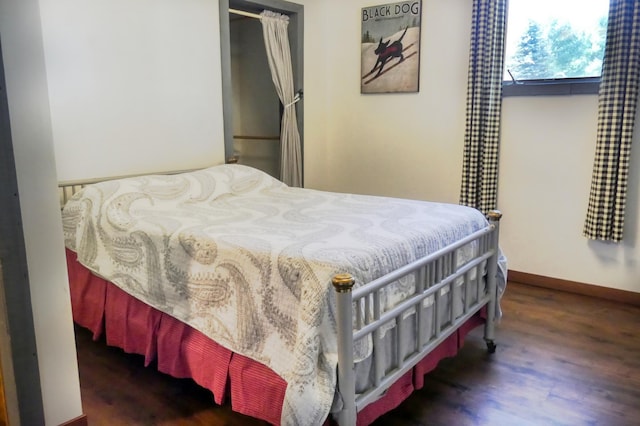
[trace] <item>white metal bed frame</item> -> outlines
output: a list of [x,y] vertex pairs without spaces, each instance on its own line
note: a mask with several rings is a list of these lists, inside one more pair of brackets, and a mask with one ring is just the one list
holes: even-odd
[[[496,210],[488,214],[489,225],[459,241],[354,290],[354,280],[348,273],[333,277],[333,284],[336,291],[338,326],[338,386],[345,407],[335,416],[340,425],[355,425],[357,412],[378,398],[398,379],[414,366],[469,319],[486,306],[486,320],[484,330],[484,337],[489,353],[495,352],[496,346],[494,341],[496,305],[498,301],[497,280],[497,269],[499,253],[499,224],[502,214]],[[410,311],[416,313],[415,318],[416,347],[408,354],[399,329],[396,347],[398,364],[388,372],[384,372],[381,357],[376,357],[376,349],[381,345],[380,328],[390,321],[404,317]],[[375,376],[374,385],[356,395],[353,352],[354,342],[372,335]],[[380,307],[380,294],[385,287],[410,274],[415,274],[416,292],[389,311],[382,313]],[[449,302],[454,299],[458,291],[464,291],[463,314],[456,318],[451,302],[449,310],[449,321],[442,323],[439,313],[446,300],[437,296],[444,288],[448,288]],[[429,337],[420,325],[423,312],[419,306],[428,298],[433,298],[434,333]],[[456,257],[457,249],[474,242],[478,243],[478,254],[474,259],[460,267],[456,268]],[[479,285],[484,274],[479,273],[487,261],[486,286]],[[476,280],[476,294],[471,296],[472,280]],[[459,279],[464,282],[461,288],[453,284]],[[400,329],[405,326],[403,321],[398,320],[397,324]],[[368,315],[373,306],[373,316]],[[364,305],[364,309],[353,309]],[[353,317],[357,322],[354,328]],[[475,268],[475,279],[472,272]]]
[[[494,210],[487,215],[489,223],[486,227],[452,244],[400,268],[371,282],[354,289],[355,280],[349,273],[336,275],[332,281],[336,294],[338,338],[338,389],[343,401],[343,409],[333,415],[340,426],[351,426],[356,424],[357,412],[376,400],[394,383],[474,315],[486,307],[484,337],[489,353],[495,352],[495,316],[498,300],[497,278],[499,251],[499,223],[502,216],[500,211]],[[354,345],[358,340],[371,337],[373,344],[374,383],[362,392],[356,394],[354,353]],[[385,287],[410,274],[414,275],[416,292],[390,310],[382,313],[380,297]],[[395,350],[396,365],[387,372],[381,357],[376,355],[381,349],[381,327],[395,320],[398,328]],[[86,185],[103,181],[135,176],[134,175],[60,182],[58,186],[61,207],[77,192]],[[399,320],[410,312],[415,312],[414,347],[409,351],[401,331],[407,324]],[[433,302],[433,332],[428,332],[421,327],[424,311],[419,307],[429,297]],[[456,260],[457,250],[468,244],[477,244],[477,255],[470,261],[459,267]],[[461,296],[460,291],[464,292],[463,312],[456,318],[453,306],[453,298]],[[442,321],[440,311],[445,308],[442,303],[449,303],[448,321]],[[192,170],[182,170],[160,174],[177,174]],[[454,285],[462,279],[463,286]],[[444,292],[448,297],[437,297]],[[486,266],[486,276],[482,271]]]

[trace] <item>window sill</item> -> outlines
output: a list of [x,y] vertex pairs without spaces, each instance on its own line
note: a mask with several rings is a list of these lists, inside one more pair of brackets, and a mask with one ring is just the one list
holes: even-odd
[[599,90],[600,80],[599,76],[592,78],[574,78],[539,80],[527,80],[515,82],[509,81],[504,81],[502,88],[502,97],[523,96],[560,96],[573,95],[598,94]]

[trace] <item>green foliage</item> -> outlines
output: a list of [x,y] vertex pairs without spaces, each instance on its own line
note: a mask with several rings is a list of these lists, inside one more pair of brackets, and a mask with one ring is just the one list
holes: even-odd
[[549,53],[549,48],[548,41],[544,35],[540,26],[536,21],[529,21],[528,29],[522,36],[519,42],[517,50],[513,58],[513,65],[509,68],[517,79],[549,78],[551,71],[550,67],[551,61],[551,56]]
[[586,68],[593,59],[591,53],[591,43],[587,36],[583,33],[577,34],[569,24],[560,24],[556,21],[552,21],[547,38],[553,61],[553,73],[552,77],[580,77],[585,75]]
[[577,31],[568,23],[553,21],[545,28],[539,23],[534,21],[529,21],[527,31],[523,33],[518,43],[517,49],[513,56],[507,59],[506,66],[517,80],[600,76],[605,45],[607,18],[603,17],[599,21],[599,25],[596,32],[592,34]]

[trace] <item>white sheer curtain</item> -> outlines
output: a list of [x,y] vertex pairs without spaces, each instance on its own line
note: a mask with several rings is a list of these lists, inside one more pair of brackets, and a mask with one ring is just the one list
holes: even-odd
[[281,126],[281,159],[280,164],[281,180],[288,185],[298,187],[302,186],[302,162],[300,136],[298,131],[295,104],[298,99],[295,95],[293,81],[293,75],[289,40],[287,31],[289,20],[288,16],[265,10],[260,14],[266,50],[273,81],[279,98],[283,105],[284,109]]

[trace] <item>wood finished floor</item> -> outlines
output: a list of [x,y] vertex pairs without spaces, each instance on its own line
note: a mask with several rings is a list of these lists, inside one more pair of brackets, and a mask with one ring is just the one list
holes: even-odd
[[[504,316],[497,329],[497,352],[492,355],[487,354],[480,329],[473,331],[457,357],[443,360],[435,371],[428,375],[423,389],[416,392],[397,409],[379,419],[374,425],[594,425],[613,426],[640,425],[640,308],[562,292],[510,283],[501,304]],[[231,412],[229,407],[215,406],[209,393],[188,380],[177,380],[142,366],[142,358],[107,346],[102,342],[93,342],[86,330],[76,329],[83,407],[90,426],[115,425],[262,425],[266,423]]]

